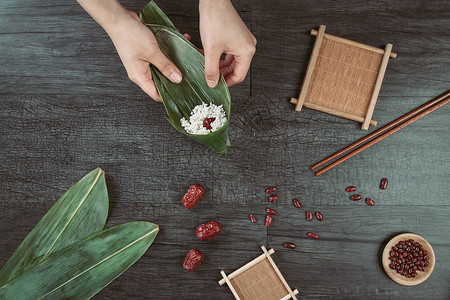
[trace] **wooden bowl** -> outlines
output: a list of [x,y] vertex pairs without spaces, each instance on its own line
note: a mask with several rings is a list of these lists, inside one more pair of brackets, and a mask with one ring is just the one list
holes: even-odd
[[[389,241],[385,247],[382,256],[382,263],[385,271],[388,276],[394,281],[402,285],[409,286],[417,285],[427,280],[433,271],[435,266],[435,255],[433,249],[429,243],[422,237],[418,235],[411,233],[405,233],[396,236]],[[419,242],[428,253],[428,260],[429,264],[425,272],[421,271],[418,271],[418,276],[409,278],[399,274],[388,266],[392,262],[389,260],[391,248],[401,241],[410,240],[408,239],[413,239],[414,241]]]

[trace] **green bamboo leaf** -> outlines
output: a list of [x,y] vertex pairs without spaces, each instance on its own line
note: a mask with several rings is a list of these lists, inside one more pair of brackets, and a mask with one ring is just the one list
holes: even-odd
[[[151,29],[157,40],[161,51],[179,68],[183,75],[183,80],[177,84],[173,83],[163,76],[158,69],[152,65],[150,66],[155,84],[162,99],[168,115],[168,120],[176,129],[210,148],[221,155],[225,155],[229,149],[230,145],[228,134],[231,100],[230,94],[224,78],[221,75],[218,85],[214,88],[210,88],[206,82],[204,70],[205,59],[198,49],[181,34],[177,31],[172,23],[164,13],[163,13],[152,0],[140,13],[141,21]],[[223,105],[227,119],[226,124],[219,130],[206,135],[197,135],[187,133],[181,125],[180,119],[184,117],[188,119],[193,108],[201,103]]]
[[69,246],[100,230],[104,227],[108,213],[108,196],[105,182],[104,171],[98,168],[88,174],[66,192],[53,206],[44,216],[18,247],[6,263],[0,272],[0,286],[5,284],[23,274],[40,263],[53,253]]
[[155,239],[159,229],[158,225],[147,222],[133,222],[115,226],[97,233],[83,240],[72,246],[55,253],[31,270],[0,288],[0,299],[87,299],[93,296],[113,280],[124,272],[144,254]]

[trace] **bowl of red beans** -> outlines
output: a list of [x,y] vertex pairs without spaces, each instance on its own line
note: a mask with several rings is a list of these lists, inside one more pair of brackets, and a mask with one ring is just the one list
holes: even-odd
[[385,247],[382,256],[382,264],[387,275],[394,281],[402,285],[411,286],[420,284],[429,278],[434,269],[435,263],[435,254],[429,242],[419,235],[411,233],[405,233],[396,236],[389,241]]

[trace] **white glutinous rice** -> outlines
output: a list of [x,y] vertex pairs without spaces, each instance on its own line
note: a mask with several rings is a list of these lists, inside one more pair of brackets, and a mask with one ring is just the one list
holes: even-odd
[[[227,120],[225,112],[222,105],[218,106],[212,103],[208,105],[204,103],[203,104],[195,106],[188,121],[184,117],[180,120],[183,127],[189,134],[205,135],[215,131],[223,127]],[[215,120],[211,122],[206,122],[209,123],[210,130],[204,126],[204,121],[208,118],[215,118]]]

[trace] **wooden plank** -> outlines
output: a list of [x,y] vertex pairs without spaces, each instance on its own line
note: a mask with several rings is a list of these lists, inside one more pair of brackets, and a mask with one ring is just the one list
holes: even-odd
[[[450,125],[449,111],[446,107],[325,174],[316,178],[308,167],[365,135],[353,121],[326,115],[316,118],[317,112],[305,110],[299,115],[282,95],[297,96],[315,42],[308,32],[318,24],[327,24],[336,34],[374,46],[383,46],[388,41],[394,42],[402,58],[390,62],[375,111],[379,124],[386,124],[448,89],[450,74],[450,21],[448,1],[417,1],[391,1],[388,6],[379,1],[239,1],[234,3],[258,40],[257,50],[248,82],[232,91],[233,104],[230,128],[231,151],[225,158],[212,155],[208,150],[179,133],[167,123],[163,106],[152,102],[126,78],[126,74],[108,37],[75,2],[65,3],[53,0],[19,2],[7,0],[0,2],[0,52],[2,56],[0,103],[0,266],[4,264],[22,240],[57,199],[86,173],[98,166],[105,170],[110,198],[110,209],[107,227],[131,221],[146,220],[159,224],[161,229],[154,243],[140,260],[98,294],[95,299],[145,299],[150,294],[156,299],[205,299],[213,295],[216,300],[234,297],[228,289],[217,284],[222,269],[228,272],[251,261],[260,244],[275,248],[278,267],[292,288],[297,288],[301,299],[420,299],[448,299],[448,274],[450,269],[449,236],[443,228],[450,228],[448,197],[450,190],[448,129]],[[412,289],[406,289],[392,282],[384,273],[379,263],[378,251],[389,236],[404,231],[416,232],[431,241],[436,253],[436,269],[426,282]],[[183,32],[189,32],[199,42],[197,3],[161,1],[157,3],[169,13]],[[190,211],[181,206],[181,199],[189,185],[201,183],[206,189],[205,197]],[[209,241],[200,241],[194,234],[197,225],[217,219],[223,227],[220,235]],[[184,271],[181,264],[191,248],[201,249],[206,258],[195,272]],[[345,187],[355,185],[364,197],[371,197],[376,203],[374,207],[349,200]],[[278,212],[270,228],[264,227],[265,207],[273,208]],[[264,190],[273,185],[278,187],[279,202],[269,203]],[[322,211],[325,221],[304,221],[304,211]],[[135,12],[143,3],[127,0],[122,4]],[[389,179],[388,190],[382,191],[377,187],[382,176]],[[297,211],[291,201],[298,197],[305,207]],[[298,244],[295,250],[283,248],[282,244],[288,241]],[[305,235],[310,230],[321,236],[316,242]],[[248,213],[256,214],[257,224],[248,221]]]
[[[331,114],[341,117],[360,122],[364,122],[365,119],[359,116],[352,114],[343,112],[326,107],[316,104],[317,103],[304,102],[304,106],[312,109]],[[370,121],[370,125],[375,126],[377,125],[377,121],[371,120]],[[291,98],[291,103],[297,103],[297,99],[293,98]]]
[[[324,37],[330,40],[336,41],[348,45],[356,47],[367,50],[384,55],[385,54],[385,50],[375,47],[357,42],[351,40],[325,33]],[[389,55],[390,58],[395,58],[397,57],[397,53],[391,52]],[[318,31],[313,29],[311,31],[311,35],[316,36],[318,35]]]
[[326,26],[322,25],[321,25],[319,29],[319,32],[316,39],[311,56],[307,69],[305,77],[303,81],[300,93],[298,97],[298,98],[295,109],[297,111],[301,111],[301,109],[305,100],[314,69],[319,53],[320,47],[321,46]]
[[223,270],[221,272],[220,270],[221,276],[222,274],[224,280],[227,284],[229,288],[235,297],[236,300],[240,300],[240,298],[237,293],[230,281],[228,277],[226,275]]
[[382,61],[380,66],[375,85],[373,89],[372,95],[370,99],[367,111],[362,127],[363,130],[367,130],[372,117],[375,106],[381,87],[389,60],[390,54],[392,50],[393,45],[391,44],[387,44],[385,50]]

